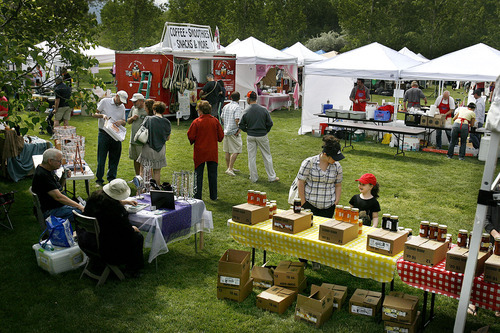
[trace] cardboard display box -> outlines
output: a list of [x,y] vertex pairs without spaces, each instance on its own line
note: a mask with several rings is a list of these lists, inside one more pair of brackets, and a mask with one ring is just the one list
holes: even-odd
[[273,279],[274,270],[271,268],[258,266],[254,266],[252,269],[251,273],[251,277],[253,280],[253,286],[259,288],[267,289],[272,287],[274,284],[274,277]]
[[400,149],[402,149],[404,151],[419,151],[420,149],[420,139],[416,137],[405,137],[404,142],[403,141],[401,145],[400,143]]
[[323,323],[331,317],[333,310],[333,294],[332,290],[318,286],[312,284],[311,288],[311,292],[310,296],[298,295],[297,298],[297,302],[295,312],[295,320],[304,320],[314,324],[316,328],[320,327]]
[[438,263],[445,259],[448,248],[448,242],[439,242],[425,238],[422,238],[417,236],[413,236],[412,238],[405,243],[404,255],[404,259],[408,261],[417,263],[429,266],[433,266]]
[[301,286],[305,277],[304,274],[304,263],[300,262],[281,261],[274,271],[274,285],[285,287],[295,287],[297,288]]
[[484,267],[484,280],[488,282],[499,283],[500,283],[500,256],[496,255],[491,255],[486,261]]
[[419,299],[417,296],[408,295],[401,292],[392,292],[387,296],[386,296],[383,302],[382,316],[382,320],[400,322],[409,324],[413,323],[416,318]]
[[234,206],[233,205],[232,214],[232,220],[239,223],[251,225],[264,221],[269,220],[269,209],[270,208],[251,204],[246,203]]
[[304,277],[300,283],[298,287],[290,286],[285,286],[286,288],[296,292],[296,293],[300,293],[301,292],[307,288],[307,278],[305,275]]
[[248,279],[247,283],[246,283],[242,289],[237,289],[225,287],[222,287],[218,286],[217,289],[217,298],[220,299],[226,299],[233,300],[237,302],[243,302],[248,296],[251,293],[253,285],[253,279]]
[[[468,257],[469,249],[456,246],[449,250],[446,255],[446,270],[459,273],[464,273],[465,271],[466,262]],[[482,274],[484,270],[484,265],[489,256],[489,252],[478,252],[477,262],[476,267],[475,276],[478,276]]]
[[341,309],[341,308],[347,297],[347,287],[345,286],[330,284],[326,283],[322,283],[321,288],[326,288],[332,290],[333,294],[333,306],[334,310],[337,309]]
[[275,214],[273,217],[273,223],[272,227],[274,231],[279,231],[291,234],[295,234],[311,227],[312,223],[312,214],[303,212],[299,213],[294,213],[293,210],[288,210],[283,212]]
[[319,240],[340,245],[343,245],[349,242],[358,237],[358,225],[345,222],[340,222],[332,219],[325,222],[319,226]]
[[350,313],[354,314],[363,315],[371,317],[375,317],[380,310],[382,293],[378,292],[370,291],[361,289],[357,289],[354,293],[349,302],[349,308]]
[[408,323],[404,323],[393,321],[384,321],[384,332],[390,333],[394,333],[398,332],[403,333],[415,333],[419,332],[420,322],[421,318],[420,315],[420,311],[418,311],[414,321],[410,324]]
[[244,251],[229,249],[224,254],[219,261],[218,266],[218,274],[217,285],[220,287],[224,287],[236,289],[241,289],[245,287],[249,278],[250,266],[250,252]]
[[257,307],[273,312],[281,314],[294,302],[297,296],[296,292],[282,287],[274,286],[270,288],[257,295],[257,301],[256,303]]
[[404,231],[392,232],[387,230],[381,229],[376,229],[376,230],[367,235],[367,243],[366,247],[367,251],[369,251],[381,254],[393,256],[404,250],[404,245],[407,240],[408,236],[408,232]]

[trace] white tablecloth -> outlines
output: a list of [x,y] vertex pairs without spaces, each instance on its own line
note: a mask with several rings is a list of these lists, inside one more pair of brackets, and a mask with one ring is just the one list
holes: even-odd
[[278,94],[272,93],[274,94],[264,95],[259,95],[258,98],[258,104],[264,106],[270,113],[274,110],[280,109],[284,107],[288,108],[288,103],[290,99],[289,95],[287,94]]

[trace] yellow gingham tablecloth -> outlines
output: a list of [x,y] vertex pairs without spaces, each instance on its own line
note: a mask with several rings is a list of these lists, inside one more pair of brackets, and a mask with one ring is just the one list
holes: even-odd
[[354,240],[342,246],[319,240],[319,225],[330,219],[314,216],[312,227],[297,234],[290,234],[272,230],[272,223],[271,219],[252,225],[246,225],[228,220],[229,231],[231,236],[239,243],[250,247],[306,259],[325,265],[348,272],[356,277],[372,279],[379,282],[389,282],[393,279],[397,260],[402,256],[403,251],[392,257],[371,252],[366,250],[367,235],[377,229],[369,226],[363,226],[362,233]]

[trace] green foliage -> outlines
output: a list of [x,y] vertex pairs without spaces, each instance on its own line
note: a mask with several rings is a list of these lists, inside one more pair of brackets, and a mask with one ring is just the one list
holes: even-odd
[[346,44],[345,36],[338,33],[334,31],[330,31],[328,32],[324,32],[320,34],[320,36],[309,39],[305,45],[308,48],[314,51],[323,50],[327,52],[335,50],[336,51],[340,51]]
[[100,44],[115,50],[132,50],[140,47],[149,46],[158,43],[160,40],[165,20],[161,9],[155,5],[154,0],[111,0],[106,3],[101,11],[101,16],[102,22],[100,26]]

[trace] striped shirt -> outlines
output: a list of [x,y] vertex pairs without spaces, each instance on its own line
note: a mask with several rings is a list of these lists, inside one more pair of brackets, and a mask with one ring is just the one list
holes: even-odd
[[241,119],[242,109],[239,105],[239,103],[235,101],[230,101],[232,102],[225,106],[224,107],[221,114],[221,116],[224,128],[224,135],[234,135],[238,130],[238,126],[235,121],[235,119]]

